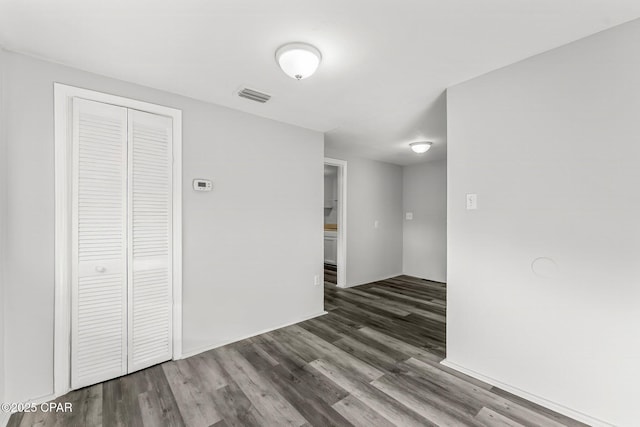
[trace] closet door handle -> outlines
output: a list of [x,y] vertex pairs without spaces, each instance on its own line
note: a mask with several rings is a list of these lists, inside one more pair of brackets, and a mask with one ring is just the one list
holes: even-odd
[[98,266],[94,269],[99,273],[102,273],[106,272],[106,268],[102,266]]

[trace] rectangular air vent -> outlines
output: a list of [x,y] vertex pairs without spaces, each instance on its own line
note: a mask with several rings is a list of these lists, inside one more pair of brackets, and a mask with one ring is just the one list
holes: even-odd
[[257,102],[264,103],[268,101],[272,96],[252,89],[244,88],[237,93],[241,97],[252,100]]

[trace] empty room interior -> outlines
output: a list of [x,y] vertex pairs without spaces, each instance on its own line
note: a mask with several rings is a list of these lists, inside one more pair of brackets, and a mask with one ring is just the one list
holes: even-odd
[[305,426],[640,426],[640,3],[636,0],[382,0],[378,1],[138,0],[0,0],[0,427],[55,426]]

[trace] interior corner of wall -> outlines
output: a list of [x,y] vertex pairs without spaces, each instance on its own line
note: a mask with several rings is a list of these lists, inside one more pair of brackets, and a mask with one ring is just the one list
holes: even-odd
[[[6,130],[6,103],[5,92],[6,88],[5,77],[5,52],[4,47],[0,44],[0,401],[1,403],[6,395],[5,366],[5,346],[4,342],[5,332],[5,305],[6,301],[5,296],[5,287],[6,279],[5,275],[6,241],[6,184],[7,179],[6,175],[7,157],[6,152],[7,148],[6,139],[7,135]],[[8,417],[4,420],[0,411],[0,426],[2,426],[8,421]]]

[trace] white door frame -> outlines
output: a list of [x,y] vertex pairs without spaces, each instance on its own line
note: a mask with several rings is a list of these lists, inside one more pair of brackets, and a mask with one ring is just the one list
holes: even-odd
[[177,109],[62,84],[54,82],[55,164],[55,289],[54,312],[54,396],[60,396],[70,390],[71,330],[70,310],[71,286],[71,194],[72,118],[71,99],[75,97],[148,112],[173,118],[173,164],[172,168],[173,180],[173,310],[173,359],[180,359],[182,355],[182,111]]
[[347,161],[325,157],[324,161],[326,165],[335,166],[338,168],[337,179],[338,199],[337,250],[336,260],[337,274],[337,287],[346,287],[347,244]]

